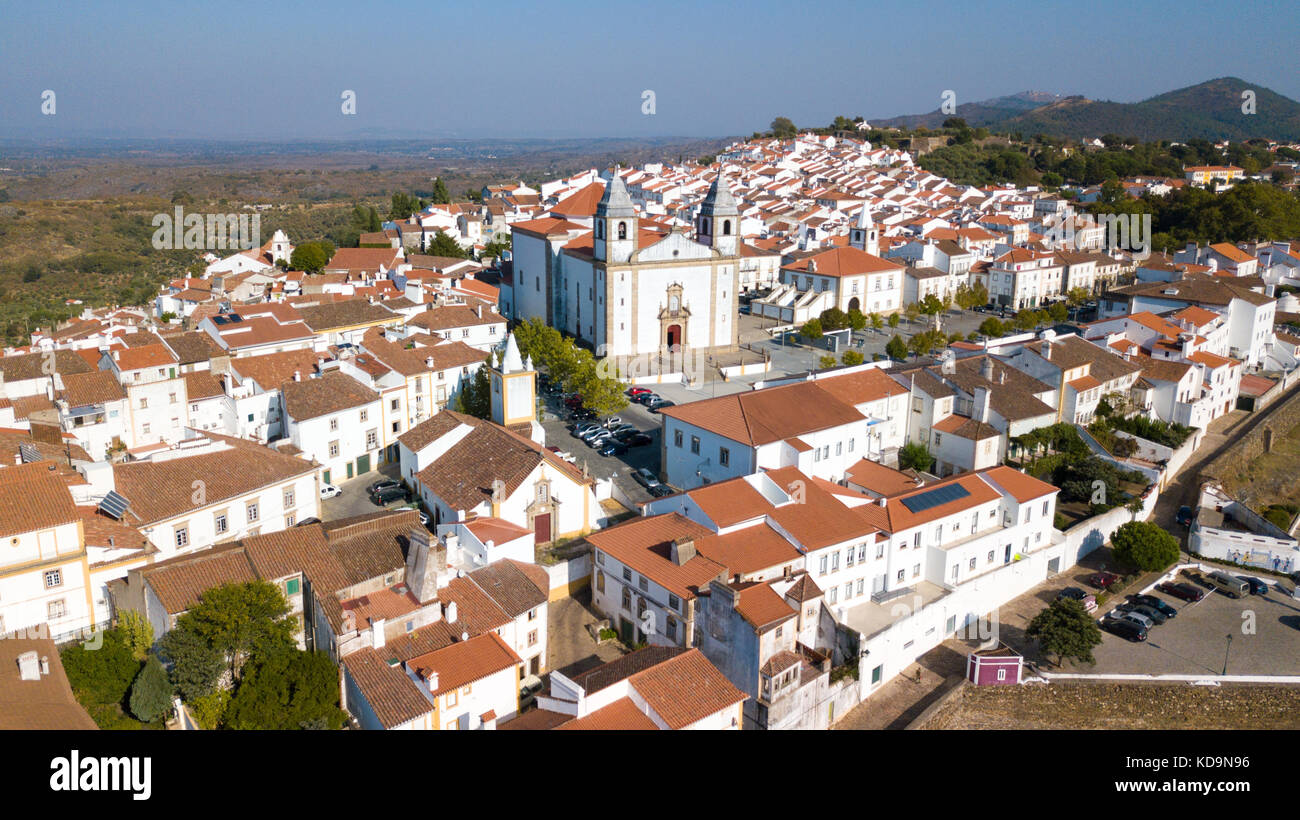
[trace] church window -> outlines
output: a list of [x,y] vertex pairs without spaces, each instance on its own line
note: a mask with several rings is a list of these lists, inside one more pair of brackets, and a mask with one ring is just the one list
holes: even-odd
[[599,239],[603,238],[603,226],[601,222],[597,222],[595,227],[596,229],[596,238]]
[[724,220],[723,225],[723,235],[728,237],[731,233],[731,225],[730,220]]
[[625,222],[618,222],[618,240],[625,240],[627,237],[627,226]]

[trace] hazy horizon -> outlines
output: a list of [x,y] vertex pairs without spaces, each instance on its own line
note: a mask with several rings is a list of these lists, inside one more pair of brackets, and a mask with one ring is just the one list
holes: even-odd
[[[154,1],[67,10],[10,3],[0,41],[0,138],[40,140],[149,139],[261,142],[368,140],[718,138],[765,130],[775,116],[788,116],[801,126],[825,126],[837,115],[883,118],[934,111],[945,89],[954,91],[959,104],[1031,90],[1128,102],[1231,75],[1300,100],[1300,57],[1291,42],[1300,14],[1294,3],[1244,2],[1234,6],[1234,19],[1252,21],[1250,36],[1208,40],[1222,13],[1208,2],[1154,3],[1138,8],[1112,0],[1081,7],[1074,3],[999,4],[993,9],[926,3],[880,8],[830,0],[810,9],[761,0],[736,11],[708,3],[662,2],[649,9],[578,1],[539,5],[503,0],[487,15],[480,7],[390,4],[364,8],[327,1],[272,8],[241,1],[196,11]],[[355,92],[355,115],[342,113],[344,91]],[[55,91],[53,116],[41,113],[45,90]],[[647,89],[654,92],[655,114],[642,113]]]

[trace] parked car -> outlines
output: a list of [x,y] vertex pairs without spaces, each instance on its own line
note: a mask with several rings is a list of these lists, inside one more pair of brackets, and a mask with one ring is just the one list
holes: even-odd
[[604,441],[598,450],[598,454],[604,456],[625,455],[628,451],[628,446],[612,437],[608,440]]
[[1129,599],[1135,603],[1154,608],[1160,612],[1168,618],[1176,617],[1177,609],[1160,599],[1152,595],[1131,595]]
[[649,388],[639,386],[629,387],[625,394],[631,397],[637,397],[637,396],[649,393],[653,393],[653,391]]
[[601,429],[600,426],[593,422],[578,422],[571,429],[571,433],[575,438],[580,438],[585,434]]
[[1247,576],[1239,576],[1240,580],[1246,583],[1249,589],[1250,595],[1267,595],[1269,587],[1265,582],[1258,578]]
[[321,523],[319,518],[314,517],[310,517],[298,522],[295,526],[304,526]]
[[[1132,611],[1126,611],[1118,607],[1112,612],[1112,617],[1117,617],[1124,620],[1128,620],[1148,630],[1155,624],[1152,620],[1143,614]],[[1119,612],[1118,616],[1114,614]]]
[[619,416],[611,416],[602,421],[603,426],[611,430],[627,424]]
[[1251,595],[1249,586],[1244,580],[1221,571],[1213,571],[1207,574],[1206,579],[1214,588],[1231,598],[1236,599]]
[[1066,600],[1064,599],[1076,600],[1083,604],[1086,611],[1091,612],[1097,610],[1097,605],[1095,596],[1078,587],[1067,587],[1058,594],[1057,600]]
[[634,397],[634,401],[644,406],[648,407],[653,404],[665,400],[657,394],[652,392],[647,392]]
[[613,439],[612,434],[607,431],[602,430],[590,435],[586,436],[582,439],[588,446],[598,449],[604,445],[608,441]]
[[672,495],[676,492],[672,488],[665,484],[661,484],[657,486],[649,488],[649,492],[653,497],[658,498]]
[[1216,587],[1207,577],[1194,571],[1184,570],[1184,573],[1190,581],[1203,588],[1213,591]]
[[374,494],[380,490],[389,487],[395,487],[400,486],[400,482],[390,479],[381,479],[368,486],[367,491],[370,494]]
[[382,506],[393,501],[407,499],[407,490],[400,486],[384,487],[375,492],[370,494],[370,498],[373,503],[378,506]]
[[595,421],[597,417],[595,412],[587,408],[578,408],[570,413],[570,419],[576,421]]
[[640,432],[636,432],[626,437],[617,437],[619,441],[629,447],[636,447],[645,446],[650,444],[654,441],[651,436],[645,433]]
[[660,399],[660,400],[652,403],[647,406],[649,411],[653,413],[659,413],[663,408],[668,407],[675,406],[675,402],[668,400]]
[[1176,516],[1176,522],[1183,527],[1190,527],[1194,516],[1193,509],[1187,505],[1183,505],[1178,509]]
[[329,484],[324,484],[321,486],[320,495],[321,499],[327,499],[335,497],[341,494],[341,492],[336,486]]
[[1119,576],[1110,572],[1102,571],[1093,574],[1089,579],[1090,584],[1100,589],[1107,589],[1119,579]]
[[1172,582],[1164,582],[1156,586],[1156,589],[1178,599],[1190,602],[1195,602],[1204,599],[1205,592],[1189,584]]
[[537,697],[541,692],[544,686],[542,679],[534,675],[529,675],[522,680],[518,699],[519,705],[519,712],[522,713],[534,705]]
[[1127,614],[1135,614],[1143,616],[1154,625],[1161,625],[1169,619],[1157,609],[1142,604],[1132,603],[1125,603],[1116,607],[1116,609]]
[[657,478],[652,471],[646,468],[641,468],[634,470],[631,474],[632,478],[639,484],[647,489],[651,489],[657,486],[662,486],[662,484]]
[[583,400],[581,394],[576,393],[564,399],[564,402],[566,406],[572,409],[576,409],[582,406]]
[[1132,621],[1120,618],[1106,618],[1101,624],[1102,628],[1116,635],[1132,642],[1140,642],[1147,640],[1147,629]]

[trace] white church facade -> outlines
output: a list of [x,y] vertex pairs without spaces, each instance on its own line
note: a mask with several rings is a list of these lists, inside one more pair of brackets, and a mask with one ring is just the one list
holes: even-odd
[[598,357],[628,358],[680,351],[700,352],[734,350],[738,344],[738,300],[740,257],[739,210],[723,178],[716,179],[697,216],[695,238],[679,228],[666,232],[644,228],[620,175],[613,175],[594,213],[592,230],[578,233],[570,222],[547,227],[540,219],[514,235],[514,276],[511,308],[515,319],[539,318],[591,347]]

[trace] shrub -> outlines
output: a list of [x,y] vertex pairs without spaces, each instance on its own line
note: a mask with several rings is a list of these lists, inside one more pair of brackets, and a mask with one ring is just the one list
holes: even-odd
[[1148,571],[1162,570],[1172,564],[1178,559],[1180,548],[1178,540],[1153,523],[1130,521],[1120,526],[1111,535],[1112,550],[1116,561],[1126,566]]
[[903,470],[912,469],[923,471],[928,471],[935,460],[923,444],[912,442],[908,442],[901,447],[898,454],[899,468]]
[[81,700],[104,704],[123,704],[132,684],[141,668],[141,662],[134,657],[115,628],[102,632],[102,643],[98,649],[91,649],[82,643],[63,650],[61,659],[71,686]]
[[155,655],[151,656],[145,663],[132,686],[130,697],[130,711],[142,722],[151,723],[166,713],[171,704],[172,688],[168,682],[167,673]]
[[208,694],[196,698],[187,704],[190,714],[202,729],[215,729],[220,726],[231,699],[231,694],[228,690],[218,689]]
[[862,353],[854,350],[846,350],[841,356],[841,361],[844,365],[849,366],[858,365],[864,363],[864,357]]

